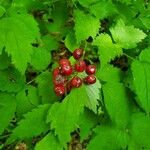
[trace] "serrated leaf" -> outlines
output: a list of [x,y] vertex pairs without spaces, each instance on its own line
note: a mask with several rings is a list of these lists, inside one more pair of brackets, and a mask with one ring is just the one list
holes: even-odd
[[129,136],[124,132],[113,127],[105,125],[106,126],[102,125],[104,126],[100,126],[95,129],[96,135],[94,139],[92,139],[88,146],[87,150],[99,150],[97,149],[102,150],[100,149],[105,150],[114,150],[123,149],[121,148],[125,149],[127,145]]
[[50,107],[49,103],[44,105],[40,105],[36,108],[24,115],[24,119],[23,119],[19,122],[17,127],[13,130],[11,136],[8,138],[7,143],[10,143],[14,141],[15,140],[21,139],[21,140],[26,138],[26,139],[34,137],[40,135],[42,133],[47,131],[49,127],[49,126],[46,122],[46,120],[47,112]]
[[101,34],[94,40],[93,45],[99,46],[98,47],[99,51],[98,51],[100,62],[101,60],[101,68],[102,68],[109,62],[117,56],[121,55],[122,54],[122,50],[120,46],[116,44],[113,44],[111,38],[108,34]]
[[75,33],[72,31],[68,33],[65,39],[65,44],[66,46],[69,50],[70,51],[72,52],[76,49],[80,47],[78,43],[77,45],[76,36],[75,38]]
[[150,47],[149,47],[145,49],[140,53],[139,59],[144,62],[150,63]]
[[90,12],[96,16],[98,18],[102,20],[102,19],[107,18],[107,17],[113,15],[116,11],[117,13],[117,11],[114,4],[113,5],[112,1],[108,0],[103,0],[99,1],[99,2],[94,4],[89,7],[90,8]]
[[6,91],[9,92],[17,92],[22,89],[25,85],[25,76],[21,75],[16,69],[12,68],[8,68],[8,69],[1,71],[0,72],[0,90],[4,92]]
[[149,141],[150,137],[150,119],[147,115],[146,117],[145,114],[141,113],[136,113],[132,115],[131,122],[131,127],[130,131],[132,139],[134,140],[136,145],[139,145],[137,146],[141,149],[146,149],[146,150],[150,149],[150,145]]
[[109,82],[103,85],[104,101],[106,109],[107,110],[110,117],[113,123],[114,123],[120,128],[126,128],[127,125],[129,120],[129,113],[128,98],[126,92],[126,90],[122,83],[116,82]]
[[109,65],[105,65],[102,69],[99,69],[97,73],[97,77],[103,81],[109,82],[110,81],[117,81],[117,82],[121,81],[121,72],[118,68],[112,67],[114,66],[107,64]]
[[46,71],[42,73],[37,77],[36,82],[37,84],[38,82],[38,86],[39,96],[43,97],[42,98],[42,103],[53,103],[59,99],[54,92],[53,86],[52,73],[53,72],[51,72]]
[[8,17],[2,18],[0,21],[0,53],[2,52],[2,48],[6,47],[5,48],[5,51],[12,57],[12,61],[15,65],[18,70],[23,74],[25,71],[27,67],[27,63],[31,61],[31,55],[33,51],[32,48],[31,43],[35,42],[35,38],[39,38],[39,30],[37,26],[37,24],[33,18],[29,15],[17,14],[19,15],[15,15]]
[[141,42],[146,36],[146,35],[143,31],[139,29],[134,27],[135,26],[126,26],[123,21],[124,20],[119,20],[116,25],[116,26],[110,29],[111,35],[112,33],[113,38],[115,41],[115,42],[119,44],[122,48],[127,49],[135,48],[137,45],[137,43]]
[[40,101],[38,95],[37,88],[36,88],[32,86],[26,86],[23,90],[19,91],[16,96],[17,102],[17,108],[16,112],[17,116],[21,117],[24,114],[36,107],[40,104]]
[[145,113],[149,113],[150,111],[150,64],[145,62],[141,62],[137,60],[135,60],[132,64],[132,70],[133,78],[133,82],[135,89],[135,91],[138,97],[137,101],[142,108],[147,112]]
[[84,87],[82,86],[81,88],[77,89],[73,89],[69,95],[65,97],[65,98],[62,103],[54,103],[50,109],[49,112],[47,119],[47,121],[51,123],[51,128],[56,130],[55,131],[55,132],[58,136],[59,140],[62,144],[62,145],[66,147],[66,143],[70,140],[70,133],[76,129],[77,127],[78,129],[78,121],[80,113],[83,113],[84,107],[86,105],[88,97],[87,98],[86,92]]
[[82,140],[86,139],[89,135],[90,133],[91,135],[91,131],[93,127],[97,125],[98,121],[98,118],[94,113],[87,109],[85,109],[83,114],[80,115],[79,118],[78,122],[80,123],[78,123],[80,127],[80,136],[81,140]]
[[14,95],[5,93],[0,93],[0,119],[1,117],[0,121],[1,119],[0,124],[0,135],[2,134],[4,130],[8,125],[12,118],[14,117],[16,109],[16,99]]
[[100,97],[100,93],[101,85],[98,79],[97,80],[95,84],[85,86],[88,98],[88,100],[86,106],[87,107],[93,111],[93,112],[97,113],[97,107],[99,104],[98,100],[101,101]]
[[85,40],[90,36],[94,38],[98,33],[100,26],[100,24],[99,19],[95,18],[89,14],[85,14],[85,13],[77,9],[77,10],[74,11],[75,22],[75,26],[74,28],[77,41],[77,43],[79,43],[83,40]]
[[37,47],[39,48],[34,48],[34,52],[31,57],[31,64],[34,68],[38,70],[42,70],[46,69],[46,68],[49,64],[51,60],[51,56],[50,51],[49,53],[47,49],[46,51],[46,49],[42,47]]
[[63,148],[60,144],[56,136],[51,133],[48,133],[41,141],[37,143],[35,149],[33,150],[63,150]]

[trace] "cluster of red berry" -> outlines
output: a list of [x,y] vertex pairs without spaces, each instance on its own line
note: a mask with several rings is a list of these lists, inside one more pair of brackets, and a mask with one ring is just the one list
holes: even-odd
[[[55,68],[53,71],[53,76],[54,90],[57,96],[61,96],[68,92],[73,88],[77,88],[81,86],[83,82],[86,84],[93,84],[96,82],[96,78],[94,74],[95,74],[96,70],[96,66],[94,65],[86,65],[85,61],[83,59],[83,49],[77,49],[73,52],[73,56],[76,61],[75,65],[73,67],[71,64],[69,60],[67,59],[61,59],[59,62],[59,67]],[[85,71],[87,75],[84,79],[81,79],[77,74]]]

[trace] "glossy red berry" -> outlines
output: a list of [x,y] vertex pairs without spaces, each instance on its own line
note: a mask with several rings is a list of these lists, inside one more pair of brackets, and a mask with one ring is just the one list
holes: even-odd
[[89,75],[95,74],[96,72],[96,66],[94,65],[88,65],[86,68],[86,73]]
[[85,61],[81,60],[79,62],[75,64],[75,69],[77,72],[81,72],[85,71],[86,67],[86,65]]
[[86,80],[84,80],[86,84],[94,84],[96,81],[96,77],[93,75],[89,75],[84,79]]
[[73,77],[70,83],[72,87],[76,87],[77,88],[81,86],[82,84],[82,79],[77,76]]
[[60,74],[56,75],[53,79],[54,86],[55,85],[64,84],[66,81],[65,77]]
[[59,63],[60,66],[67,65],[71,65],[70,61],[67,59],[64,58],[60,60]]
[[53,77],[55,77],[60,74],[60,70],[58,66],[57,69],[56,67],[53,71]]
[[73,52],[73,55],[74,59],[78,60],[79,59],[83,56],[83,49],[79,49],[81,48],[77,49]]
[[54,87],[55,94],[58,96],[61,96],[65,94],[65,86],[61,84]]
[[62,65],[61,68],[61,73],[66,76],[68,76],[72,74],[73,70],[71,65]]

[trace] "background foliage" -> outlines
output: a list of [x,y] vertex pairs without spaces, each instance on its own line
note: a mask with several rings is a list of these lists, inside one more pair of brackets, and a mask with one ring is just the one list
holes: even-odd
[[[150,5],[147,0],[46,0],[0,0],[0,119],[0,149],[10,150],[21,148],[35,150],[61,150],[65,149],[74,150],[79,150],[83,149],[92,150],[150,150],[150,44],[150,36],[149,32],[150,26]],[[84,48],[85,52],[85,59],[97,65],[97,80],[96,84],[88,86],[82,86],[81,88],[72,90],[66,97],[58,97],[53,93],[52,74],[52,69],[57,65],[57,61],[61,58],[66,57],[74,62],[71,56],[71,52],[78,47]]]

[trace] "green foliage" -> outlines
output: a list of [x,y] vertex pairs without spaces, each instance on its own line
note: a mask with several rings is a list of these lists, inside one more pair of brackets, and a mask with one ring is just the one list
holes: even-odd
[[142,31],[138,29],[134,28],[134,26],[125,26],[124,22],[121,20],[119,20],[116,25],[116,26],[110,29],[110,30],[112,34],[113,38],[117,44],[118,43],[122,48],[128,49],[135,48],[137,43],[139,42],[146,37],[146,34]]
[[[32,46],[31,44],[37,41],[34,40],[38,38],[39,38],[39,29],[37,28],[37,24],[34,19],[30,15],[18,14],[17,15],[13,15],[8,17],[5,17],[0,20],[0,54],[2,50],[5,46],[6,51],[12,58],[12,62],[20,72],[24,73],[26,68],[27,68],[27,62],[28,64],[31,60],[31,55],[33,52]],[[10,25],[11,23],[11,27]],[[21,58],[21,62],[20,60]]]
[[[70,136],[70,131],[74,131],[77,127],[78,129],[78,120],[81,112],[82,114],[83,112],[85,104],[86,106],[87,100],[87,95],[84,87],[81,87],[81,88],[73,90],[64,100],[63,103],[60,104],[58,103],[53,104],[49,111],[48,117],[47,120],[49,122],[51,122],[51,128],[54,129],[55,129],[56,134],[57,134],[60,141],[64,146],[66,145],[66,141],[69,141],[71,137]],[[76,106],[78,106],[77,110],[76,107]],[[81,98],[78,98],[79,97]]]
[[23,119],[19,122],[17,127],[12,131],[12,133],[7,142],[9,143],[12,142],[17,139],[31,138],[35,136],[39,135],[44,132],[48,131],[48,124],[46,122],[46,118],[45,114],[47,114],[48,110],[50,106],[51,105],[46,104],[45,105],[41,105],[34,109],[30,112],[27,113],[24,117],[24,119]]
[[[150,6],[147,0],[47,0],[0,0],[0,119],[0,149],[17,149],[16,147],[22,143],[26,144],[27,149],[44,150],[71,150],[80,148],[90,150],[149,150],[150,146],[149,142],[150,136],[150,46],[150,35],[149,31],[150,27]],[[85,49],[83,58],[87,64],[93,64],[97,66],[96,77],[97,80],[95,84],[91,85],[82,84],[81,88],[74,88],[63,96],[58,97],[54,92],[54,86],[52,73],[54,68],[58,66],[58,63],[61,58],[68,58],[74,66],[75,61],[71,53],[77,48],[81,48]],[[87,76],[84,72],[77,75],[83,78]]]

